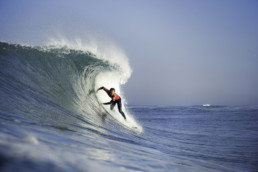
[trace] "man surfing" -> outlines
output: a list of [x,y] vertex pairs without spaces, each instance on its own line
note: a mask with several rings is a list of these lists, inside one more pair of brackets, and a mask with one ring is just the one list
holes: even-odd
[[126,117],[123,111],[122,110],[122,106],[121,99],[119,95],[115,93],[115,89],[113,88],[112,87],[109,91],[108,89],[104,87],[100,87],[97,91],[101,90],[102,88],[105,92],[106,90],[106,92],[111,99],[111,101],[106,103],[103,103],[99,102],[99,104],[103,104],[106,105],[111,104],[110,107],[110,108],[112,111],[114,107],[117,103],[118,105],[118,109],[120,113],[124,118],[126,121]]

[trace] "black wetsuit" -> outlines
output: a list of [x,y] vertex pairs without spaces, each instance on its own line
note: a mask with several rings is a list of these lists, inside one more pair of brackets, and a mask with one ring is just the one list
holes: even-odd
[[120,96],[118,96],[115,92],[114,95],[112,95],[110,94],[110,90],[108,90],[108,89],[104,87],[101,87],[97,90],[103,89],[112,99],[110,102],[104,103],[102,104],[106,105],[111,104],[110,107],[111,110],[113,110],[113,109],[116,104],[118,105],[118,109],[120,113],[124,118],[125,120],[126,118],[126,117],[123,111],[122,110],[122,105]]

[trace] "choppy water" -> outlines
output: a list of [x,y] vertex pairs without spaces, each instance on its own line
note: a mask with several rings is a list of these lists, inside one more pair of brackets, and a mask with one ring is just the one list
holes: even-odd
[[32,47],[0,43],[0,171],[7,171],[152,171],[257,171],[258,157],[258,106],[178,106],[166,107],[144,106],[129,106],[123,107],[129,122],[124,121],[120,114],[98,105],[99,100],[104,101],[109,98],[103,93],[94,92],[100,85],[117,87],[117,92],[121,95],[120,85],[130,74],[129,69],[121,69],[119,64],[104,60],[89,52],[70,49],[66,47]]

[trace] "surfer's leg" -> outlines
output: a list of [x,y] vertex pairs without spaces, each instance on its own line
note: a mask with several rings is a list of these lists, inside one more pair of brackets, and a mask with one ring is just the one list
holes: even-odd
[[114,107],[116,103],[116,102],[112,102],[110,106],[110,108],[112,111]]
[[120,113],[124,118],[125,120],[126,118],[126,117],[123,111],[122,110],[122,105],[121,100],[120,98],[117,102],[118,106],[118,109]]

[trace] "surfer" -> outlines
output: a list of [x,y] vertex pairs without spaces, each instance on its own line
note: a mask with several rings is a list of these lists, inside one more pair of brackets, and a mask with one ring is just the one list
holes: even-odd
[[111,101],[106,103],[103,103],[99,102],[99,104],[103,104],[106,105],[111,104],[110,107],[111,110],[113,110],[113,109],[116,104],[118,105],[118,109],[120,113],[124,118],[126,121],[126,117],[123,111],[122,110],[122,106],[121,99],[119,95],[115,93],[115,89],[113,88],[112,87],[109,91],[108,89],[104,87],[100,87],[97,91],[101,90],[102,89],[108,94],[111,99]]

